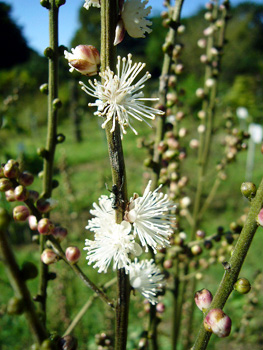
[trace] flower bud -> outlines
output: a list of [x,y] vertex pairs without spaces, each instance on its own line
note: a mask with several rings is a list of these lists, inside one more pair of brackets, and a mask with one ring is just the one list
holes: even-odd
[[255,197],[257,189],[255,184],[251,182],[243,182],[241,186],[241,193],[242,193],[244,197],[248,198],[250,200]]
[[195,256],[200,255],[202,252],[202,247],[201,249],[200,245],[197,244],[191,247],[191,253]]
[[38,226],[37,228],[39,233],[44,235],[48,235],[53,233],[54,228],[54,224],[47,218],[44,218],[39,221]]
[[229,335],[231,330],[231,319],[220,309],[211,309],[207,315],[204,320],[204,326],[206,330],[206,331],[211,332],[215,334],[219,337],[225,337]]
[[8,202],[12,202],[16,201],[15,195],[14,193],[14,189],[11,189],[5,192],[6,199]]
[[196,237],[199,239],[203,239],[204,238],[206,234],[205,231],[201,230],[197,230],[196,233]]
[[12,189],[13,185],[11,181],[9,179],[5,178],[0,178],[0,191],[3,192],[7,191],[11,189]]
[[39,88],[40,92],[46,95],[48,95],[48,85],[49,84],[46,83],[42,84]]
[[169,269],[173,267],[173,263],[172,259],[167,259],[169,260],[165,260],[163,263],[163,267],[166,269]]
[[249,281],[245,278],[239,278],[235,284],[234,286],[234,290],[235,290],[241,294],[246,294],[251,290],[251,286]]
[[21,206],[23,205],[19,206],[18,206],[13,209],[13,217],[15,221],[25,221],[28,217],[30,214],[29,209],[25,206]]
[[24,305],[23,300],[17,297],[13,297],[8,301],[7,308],[7,313],[10,315],[21,315],[23,313],[24,309]]
[[204,49],[205,48],[207,43],[206,40],[207,39],[202,38],[198,40],[197,44],[199,48],[203,48]]
[[261,209],[258,215],[256,220],[258,224],[258,225],[263,226],[263,209]]
[[195,295],[195,302],[197,306],[201,311],[206,312],[206,311],[209,307],[213,299],[212,293],[208,290],[207,289],[203,289],[201,290],[196,292]]
[[16,200],[19,201],[26,201],[24,200],[28,199],[29,194],[27,190],[24,186],[20,185],[16,187],[14,191],[14,195]]
[[162,303],[158,303],[156,306],[156,311],[159,313],[163,313],[165,310],[165,305]]
[[57,242],[62,242],[64,240],[68,233],[66,228],[61,227],[59,226],[60,227],[55,227],[52,233],[52,235],[59,241]]
[[23,172],[19,175],[19,176],[18,180],[20,184],[26,187],[31,185],[33,183],[34,179],[34,176],[29,172],[25,171]]
[[190,141],[189,145],[191,149],[197,149],[199,146],[199,140],[195,139],[194,139],[190,140]]
[[196,91],[196,95],[198,98],[202,98],[202,100],[205,96],[205,93],[203,88],[198,88]]
[[11,159],[5,164],[4,169],[4,175],[8,178],[16,178],[19,174],[19,167],[18,169],[19,163],[14,160]]
[[29,195],[28,199],[32,200],[34,202],[39,198],[39,194],[38,192],[33,190],[30,190],[28,191]]
[[35,264],[27,261],[28,262],[24,262],[22,266],[21,272],[23,276],[23,279],[26,280],[32,279],[36,278],[38,274],[38,270]]
[[213,246],[213,244],[211,240],[205,240],[204,243],[204,247],[207,249],[211,249]]
[[28,218],[28,220],[29,226],[31,230],[37,230],[38,226],[37,219],[34,215],[30,215]]
[[59,339],[58,344],[58,349],[61,350],[77,350],[77,346],[78,342],[77,339],[70,335],[67,335]]
[[98,74],[100,62],[100,58],[98,50],[93,46],[91,45],[78,45],[75,49],[71,49],[72,53],[70,53],[66,51],[64,53],[65,57],[68,61],[70,67],[70,72],[71,72],[75,69],[79,72],[84,75],[91,76]]
[[41,261],[45,264],[47,265],[57,262],[58,258],[58,257],[55,252],[51,249],[46,249],[42,252],[41,257]]
[[72,246],[73,247],[68,247],[65,252],[66,257],[69,262],[73,264],[77,262],[78,262],[78,261],[80,257],[81,253],[79,249],[79,248]]

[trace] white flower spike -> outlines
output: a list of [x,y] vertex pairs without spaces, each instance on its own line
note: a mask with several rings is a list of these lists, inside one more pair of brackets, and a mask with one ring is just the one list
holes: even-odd
[[163,287],[164,283],[164,276],[159,269],[155,264],[153,259],[149,260],[145,260],[138,262],[136,258],[135,261],[129,267],[129,277],[131,286],[144,296],[150,303],[154,305],[154,304],[158,303],[157,292]]
[[142,245],[147,253],[149,245],[153,250],[155,254],[157,245],[163,246],[169,246],[169,242],[168,238],[173,232],[172,227],[172,219],[175,219],[174,215],[170,214],[169,211],[175,208],[175,204],[169,200],[167,194],[158,193],[160,186],[152,192],[150,191],[151,181],[149,182],[142,197],[131,198],[128,209],[125,214],[125,220],[133,224],[134,228],[134,234],[138,235]]
[[83,249],[88,251],[86,259],[87,259],[89,265],[95,263],[93,267],[98,268],[98,272],[106,272],[112,260],[113,260],[113,268],[114,270],[122,268],[125,268],[128,274],[128,266],[131,262],[128,254],[132,253],[136,256],[140,255],[142,251],[141,247],[134,241],[134,236],[130,234],[131,226],[128,222],[124,221],[120,224],[115,224],[109,223],[97,231],[95,235],[95,240],[93,241],[86,239],[85,242],[86,247]]
[[91,103],[88,105],[97,107],[97,111],[93,114],[107,119],[102,123],[102,128],[105,128],[106,124],[111,120],[113,121],[111,131],[112,133],[115,129],[116,120],[120,125],[122,135],[126,133],[126,127],[129,126],[136,135],[138,134],[131,124],[131,119],[133,118],[151,125],[144,119],[147,118],[153,120],[157,114],[162,115],[163,112],[154,108],[145,105],[143,101],[158,101],[158,98],[144,98],[144,95],[142,91],[144,84],[151,76],[148,72],[134,84],[135,79],[145,66],[145,63],[132,63],[132,55],[128,54],[128,59],[124,58],[118,57],[117,68],[117,72],[116,76],[108,67],[104,72],[100,73],[103,83],[89,80],[90,87],[81,82],[82,88],[86,93],[96,98],[95,103]]
[[100,8],[100,0],[85,0],[85,2],[83,6],[85,9],[90,10],[88,9],[92,6],[95,7]]

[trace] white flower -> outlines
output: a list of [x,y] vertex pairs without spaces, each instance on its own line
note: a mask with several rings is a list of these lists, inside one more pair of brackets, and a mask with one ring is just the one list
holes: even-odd
[[137,234],[141,242],[142,246],[145,246],[146,253],[148,250],[148,246],[150,246],[156,254],[156,248],[158,244],[162,246],[169,246],[169,242],[167,238],[173,233],[171,226],[172,224],[171,219],[175,217],[168,212],[176,207],[173,202],[169,201],[167,194],[157,193],[161,186],[153,191],[150,191],[151,181],[149,182],[142,197],[132,198],[130,202],[129,207],[125,214],[125,219],[131,223],[133,223],[134,229],[134,233]]
[[85,246],[84,250],[88,250],[87,257],[88,263],[89,265],[95,262],[94,268],[99,268],[98,272],[106,272],[112,260],[113,260],[113,270],[123,268],[127,270],[130,263],[130,259],[128,256],[129,252],[137,256],[141,254],[142,251],[140,246],[134,241],[134,236],[130,234],[131,226],[128,222],[124,221],[121,224],[111,223],[110,222],[103,226],[100,230],[96,231],[95,240],[93,241],[86,239],[85,243],[86,247]]
[[100,0],[85,0],[85,2],[83,6],[84,8],[88,10],[89,8],[89,7],[93,6],[94,7],[100,8]]
[[136,38],[144,38],[146,32],[149,33],[153,30],[147,27],[153,23],[145,18],[150,14],[152,7],[150,6],[146,8],[144,7],[148,4],[148,0],[143,1],[139,0],[126,0],[124,4],[122,10],[121,15],[122,21],[123,19],[124,26],[130,36]]
[[150,126],[145,119],[146,118],[154,120],[156,114],[163,115],[162,111],[149,107],[144,104],[144,101],[157,101],[159,98],[144,98],[144,93],[140,90],[144,87],[144,83],[152,76],[147,72],[135,85],[133,82],[137,76],[145,66],[142,62],[132,64],[132,55],[128,54],[128,59],[124,58],[118,57],[117,68],[117,72],[116,76],[108,67],[104,72],[100,73],[103,83],[89,80],[90,87],[81,82],[82,88],[86,93],[96,98],[95,103],[91,103],[88,105],[97,107],[97,111],[93,114],[106,118],[101,128],[105,128],[106,124],[111,120],[113,121],[111,132],[115,130],[116,119],[121,127],[122,133],[127,134],[125,129],[128,125],[137,136],[137,131],[131,126],[131,118],[146,122]]
[[111,223],[115,223],[115,216],[114,211],[112,208],[112,203],[111,198],[105,195],[102,195],[99,199],[99,205],[93,202],[93,207],[95,208],[90,210],[90,213],[96,217],[88,221],[88,225],[85,228],[91,231],[97,232],[101,229],[106,225],[106,226]]
[[130,283],[133,288],[139,291],[145,298],[149,300],[150,303],[154,305],[158,302],[156,295],[159,290],[163,287],[164,281],[164,276],[159,269],[155,264],[153,259],[149,260],[144,260],[138,263],[136,258],[135,261],[129,267],[129,273]]

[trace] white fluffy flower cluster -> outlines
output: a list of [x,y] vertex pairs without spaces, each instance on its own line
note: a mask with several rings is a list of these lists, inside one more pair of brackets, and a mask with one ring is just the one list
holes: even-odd
[[145,63],[132,63],[132,54],[129,54],[127,59],[119,56],[117,59],[117,72],[116,76],[108,67],[104,72],[100,73],[103,83],[96,80],[93,81],[89,80],[90,87],[81,82],[82,88],[87,94],[96,98],[95,103],[91,103],[88,105],[97,107],[97,111],[93,114],[107,119],[102,124],[103,129],[109,121],[112,120],[112,125],[111,132],[115,131],[115,126],[116,120],[120,125],[122,134],[126,134],[126,126],[130,127],[136,135],[138,134],[131,124],[131,119],[133,118],[141,122],[143,121],[149,125],[145,118],[153,120],[155,119],[155,115],[162,115],[164,112],[148,106],[144,104],[144,101],[158,101],[158,98],[144,98],[144,93],[140,90],[144,87],[144,83],[152,76],[147,72],[134,84],[135,79],[145,66]]
[[[129,273],[131,285],[149,300],[153,304],[157,302],[156,294],[162,283],[163,276],[152,260],[137,261],[131,262],[131,255],[138,256],[142,254],[142,250],[141,245],[147,252],[149,247],[155,252],[158,246],[164,247],[169,245],[169,237],[172,233],[172,216],[169,212],[176,207],[174,203],[168,200],[168,197],[159,191],[160,187],[153,191],[150,190],[151,180],[147,186],[142,197],[135,195],[130,201],[125,214],[124,220],[119,225],[115,221],[115,212],[112,208],[112,198],[104,195],[99,198],[99,205],[93,204],[94,209],[90,211],[94,217],[90,219],[86,228],[94,233],[94,240],[86,239],[84,249],[87,250],[87,256],[88,264],[94,264],[93,267],[98,268],[98,272],[107,272],[109,266],[113,261],[113,269],[125,268],[127,274]],[[138,237],[138,243],[135,241]]]

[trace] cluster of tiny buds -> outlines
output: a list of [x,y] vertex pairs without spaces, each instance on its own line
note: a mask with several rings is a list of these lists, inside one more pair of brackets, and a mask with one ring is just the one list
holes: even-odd
[[113,336],[111,334],[102,332],[104,333],[96,334],[95,337],[95,341],[98,346],[98,350],[109,350],[113,349]]
[[[18,201],[25,202],[30,200],[31,204],[35,204],[36,209],[40,215],[43,213],[47,213],[56,207],[58,202],[50,198],[48,199],[42,198],[38,199],[39,193],[35,191],[26,189],[34,182],[34,176],[27,171],[21,171],[18,162],[10,158],[7,163],[2,165],[0,169],[0,191],[5,192],[6,200],[10,202]],[[13,208],[13,217],[15,221],[20,222],[28,221],[28,225],[32,231],[37,231],[41,235],[52,235],[60,244],[66,237],[68,232],[66,228],[60,226],[56,226],[49,218],[42,218],[38,220],[36,216],[31,214],[29,208],[25,205],[18,205]],[[67,248],[65,254],[67,261],[72,264],[76,263],[80,257],[80,250],[76,247],[72,246]],[[50,264],[57,261],[58,257],[52,249],[45,249],[40,257],[45,264]]]

